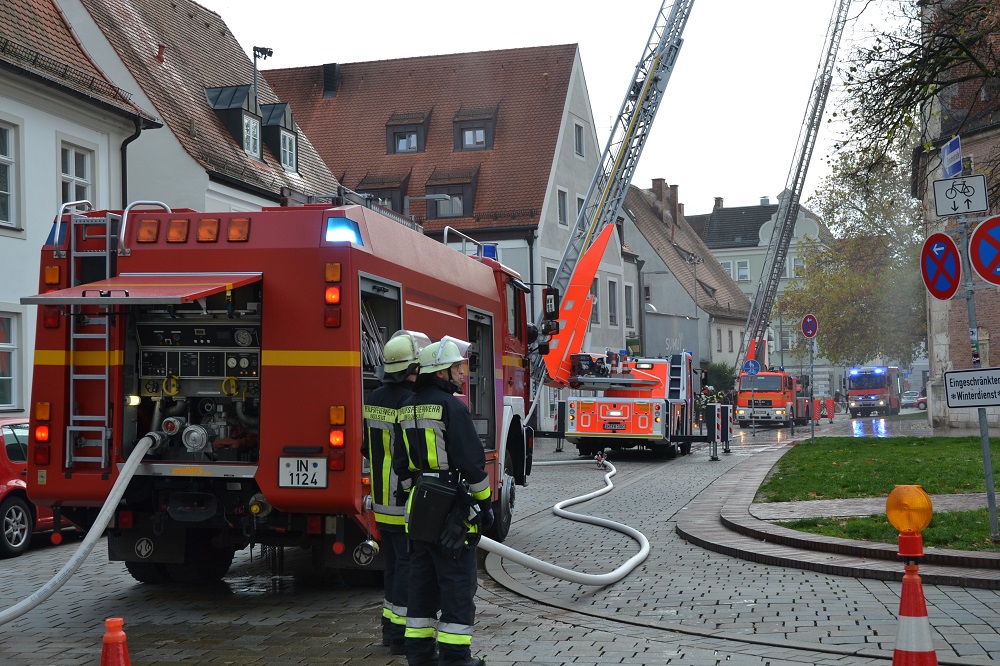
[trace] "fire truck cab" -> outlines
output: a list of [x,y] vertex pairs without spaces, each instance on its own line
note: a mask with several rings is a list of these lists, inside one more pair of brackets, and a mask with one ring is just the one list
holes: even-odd
[[898,367],[880,366],[865,366],[863,367],[852,367],[848,372],[848,392],[849,410],[852,417],[868,416],[876,412],[880,415],[891,415],[900,413],[903,389],[903,375]]
[[154,444],[131,480],[109,528],[110,558],[124,561],[133,577],[143,582],[214,581],[227,572],[235,551],[253,543],[311,548],[317,567],[380,569],[366,464],[361,454],[363,401],[377,385],[382,347],[395,330],[408,328],[437,339],[446,334],[472,342],[465,394],[486,454],[497,520],[489,535],[502,541],[511,525],[515,484],[525,485],[531,467],[532,433],[523,420],[528,392],[527,356],[530,332],[525,306],[526,287],[514,272],[482,254],[470,257],[424,235],[407,219],[341,201],[335,203],[232,213],[200,213],[146,201],[122,211],[59,212],[43,254],[38,294],[21,300],[38,306],[28,482],[31,499],[71,516],[74,523],[90,525],[138,440],[148,436]]

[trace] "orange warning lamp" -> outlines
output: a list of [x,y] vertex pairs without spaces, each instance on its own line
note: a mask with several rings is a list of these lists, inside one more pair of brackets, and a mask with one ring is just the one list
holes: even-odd
[[905,557],[919,557],[923,556],[921,531],[929,525],[933,512],[931,498],[919,485],[896,485],[886,500],[886,514],[889,521],[900,533],[898,543],[898,555]]

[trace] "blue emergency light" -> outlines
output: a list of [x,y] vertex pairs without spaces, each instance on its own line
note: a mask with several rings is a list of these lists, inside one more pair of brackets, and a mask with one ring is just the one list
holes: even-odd
[[483,257],[488,258],[495,260],[498,260],[498,245],[495,243],[484,243],[482,249]]
[[325,238],[326,242],[349,242],[354,244],[363,246],[363,242],[361,236],[358,224],[352,220],[342,217],[328,217],[326,225]]

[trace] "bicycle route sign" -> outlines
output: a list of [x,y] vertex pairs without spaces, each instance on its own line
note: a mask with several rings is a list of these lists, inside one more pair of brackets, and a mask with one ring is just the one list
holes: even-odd
[[808,314],[803,317],[801,325],[803,335],[807,338],[811,338],[815,337],[818,331],[818,321],[814,314]]
[[922,278],[927,289],[933,297],[939,300],[949,300],[956,294],[961,282],[961,261],[957,245],[951,237],[943,233],[933,233],[925,240],[921,253],[920,263]]
[[972,234],[969,241],[969,258],[974,271],[985,281],[994,285],[1000,285],[1000,215],[988,219],[979,225]]
[[933,181],[933,187],[936,215],[942,217],[980,212],[985,212],[989,209],[986,188],[986,179],[984,175],[971,175],[957,178]]

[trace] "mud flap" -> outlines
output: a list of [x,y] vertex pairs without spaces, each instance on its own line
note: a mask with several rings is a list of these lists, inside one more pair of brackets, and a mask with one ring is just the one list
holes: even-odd
[[[151,521],[142,521],[147,524],[148,529],[138,525],[139,529],[132,529],[125,531],[111,531],[108,536],[109,561],[119,561],[161,563],[184,563],[187,531],[183,529],[173,528],[166,526],[154,532]],[[138,524],[140,520],[138,515],[134,518]]]

